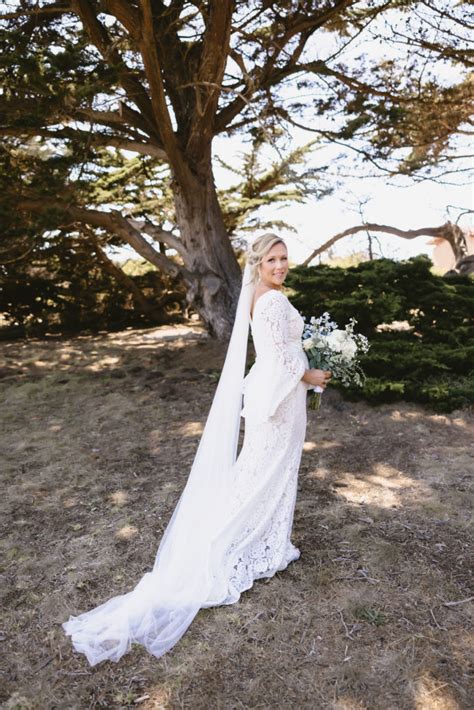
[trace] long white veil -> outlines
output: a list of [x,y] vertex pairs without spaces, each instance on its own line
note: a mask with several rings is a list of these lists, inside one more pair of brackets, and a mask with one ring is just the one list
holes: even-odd
[[85,654],[90,664],[94,665],[104,660],[118,661],[129,649],[132,643],[141,643],[152,654],[159,657],[172,648],[188,628],[197,612],[211,599],[216,601],[216,587],[212,572],[219,568],[220,560],[215,559],[226,547],[226,526],[229,520],[231,470],[236,460],[249,329],[250,311],[255,286],[251,279],[251,268],[246,264],[233,328],[223,368],[193,464],[187,482],[160,543],[152,571],[145,574],[136,587],[127,594],[115,597],[86,613],[73,617],[63,624],[66,634],[70,635],[75,649]]

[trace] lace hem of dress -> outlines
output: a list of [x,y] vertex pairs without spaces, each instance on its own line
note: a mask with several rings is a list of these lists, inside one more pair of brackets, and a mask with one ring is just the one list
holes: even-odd
[[[299,559],[301,555],[300,550],[290,542],[287,546],[284,556],[278,565],[267,569],[263,571],[259,571],[247,565],[242,565],[242,561],[236,565],[235,569],[240,568],[240,572],[238,578],[234,575],[229,582],[228,595],[224,600],[219,600],[218,605],[231,605],[237,603],[243,593],[251,589],[257,580],[272,577],[278,572],[282,572],[293,562]],[[203,608],[209,608],[217,605],[216,599],[203,604]]]

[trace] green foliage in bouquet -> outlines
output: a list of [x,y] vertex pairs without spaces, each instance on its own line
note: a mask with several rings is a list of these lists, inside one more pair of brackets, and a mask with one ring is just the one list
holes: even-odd
[[361,365],[368,378],[362,388],[340,388],[348,398],[363,397],[374,403],[407,400],[425,403],[437,411],[447,412],[474,403],[474,281],[469,276],[444,278],[432,274],[430,260],[423,255],[400,262],[384,259],[364,262],[355,267],[335,268],[324,265],[293,268],[287,278],[292,303],[306,318],[326,311],[342,326],[353,316],[357,321],[357,331],[367,336],[372,347],[361,359]]

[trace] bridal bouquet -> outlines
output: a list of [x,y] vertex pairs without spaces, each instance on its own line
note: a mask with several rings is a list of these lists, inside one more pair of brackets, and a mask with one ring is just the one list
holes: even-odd
[[[354,327],[357,321],[352,317],[344,329],[338,328],[337,324],[331,320],[330,314],[326,312],[319,318],[312,317],[309,323],[305,324],[302,336],[303,340],[303,348],[307,355],[310,367],[331,371],[334,378],[340,381],[346,387],[352,384],[361,386],[365,380],[365,376],[359,364],[360,355],[367,352],[370,346],[366,337],[360,334],[354,333]],[[322,388],[317,385],[314,389],[309,405],[311,409],[316,410],[320,408]]]

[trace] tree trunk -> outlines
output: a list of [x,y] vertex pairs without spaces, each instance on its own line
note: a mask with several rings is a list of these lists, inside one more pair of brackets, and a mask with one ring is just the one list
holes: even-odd
[[227,339],[231,332],[241,281],[241,272],[223,221],[221,210],[218,201],[213,177],[209,149],[209,155],[198,170],[188,173],[186,179],[179,182],[175,179],[174,191],[176,218],[180,232],[180,237],[186,248],[184,263],[186,270],[192,274],[192,278],[185,280],[188,288],[187,297],[188,302],[193,305],[203,319],[211,335],[220,339]]

